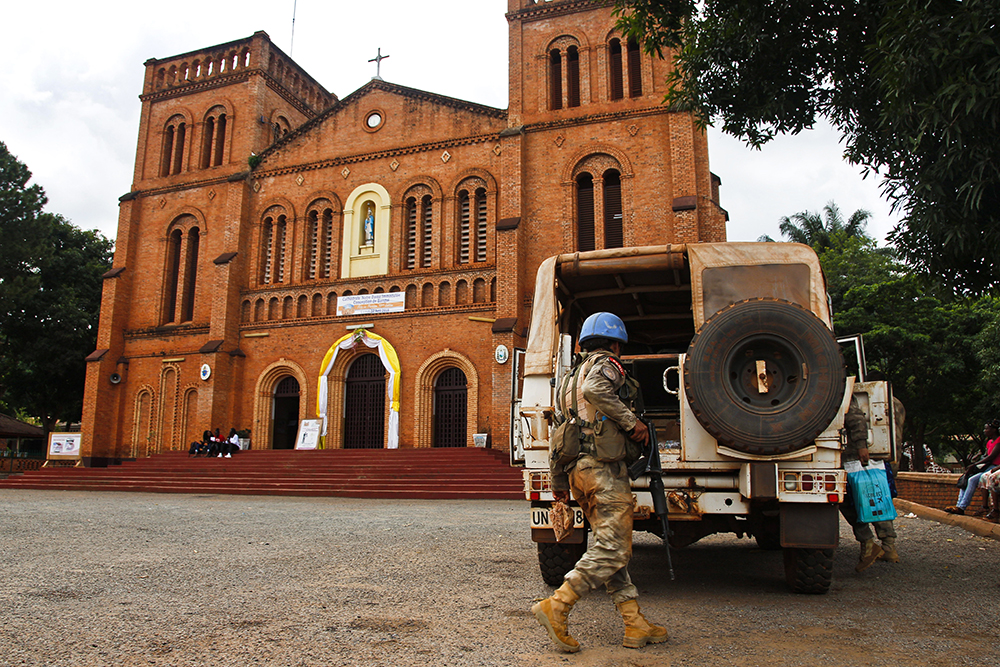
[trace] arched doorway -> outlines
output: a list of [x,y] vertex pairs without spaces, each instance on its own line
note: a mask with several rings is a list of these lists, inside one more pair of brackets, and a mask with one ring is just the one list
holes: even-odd
[[273,400],[272,425],[272,449],[294,449],[297,432],[299,412],[300,387],[296,378],[289,375],[280,379],[276,385]]
[[386,372],[378,355],[374,354],[362,354],[351,365],[345,379],[345,397],[344,448],[380,448],[384,447],[385,405],[386,388],[385,381]]
[[467,447],[467,377],[459,368],[451,367],[439,374],[435,381],[434,392],[434,422],[433,447]]

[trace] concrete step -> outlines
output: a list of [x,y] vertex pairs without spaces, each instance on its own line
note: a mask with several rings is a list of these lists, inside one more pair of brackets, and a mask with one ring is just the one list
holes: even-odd
[[230,458],[191,458],[184,452],[168,452],[104,468],[47,468],[0,480],[0,488],[171,493],[192,493],[355,497],[360,498],[462,499],[468,498],[523,499],[521,471],[508,466],[508,453],[472,448],[421,450],[253,450],[241,452]]

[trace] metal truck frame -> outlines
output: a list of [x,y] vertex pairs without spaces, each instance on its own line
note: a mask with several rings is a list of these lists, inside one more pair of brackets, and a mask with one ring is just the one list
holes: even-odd
[[[545,582],[557,586],[587,548],[587,527],[579,508],[574,535],[558,544],[547,518],[551,501],[548,442],[554,414],[553,388],[571,367],[575,339],[585,318],[595,311],[610,311],[624,319],[630,336],[622,358],[642,386],[646,418],[655,424],[671,529],[669,544],[678,549],[717,532],[753,537],[763,549],[783,549],[787,584],[797,593],[825,593],[829,589],[839,533],[839,505],[845,498],[846,476],[841,464],[843,418],[853,392],[858,394],[870,423],[869,450],[873,458],[895,459],[891,395],[886,382],[861,383],[846,375],[841,347],[833,333],[824,277],[816,253],[806,245],[786,243],[708,243],[626,248],[567,254],[547,258],[538,269],[520,392],[515,398],[512,460],[524,466],[525,496],[531,503],[531,534],[538,547],[541,572]],[[634,528],[663,536],[662,523],[654,516],[647,475],[632,482],[636,503]]]

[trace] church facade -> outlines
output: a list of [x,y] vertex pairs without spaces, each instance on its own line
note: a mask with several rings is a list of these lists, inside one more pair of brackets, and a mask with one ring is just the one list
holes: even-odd
[[82,445],[85,463],[97,464],[185,448],[207,428],[250,429],[254,448],[292,448],[300,420],[323,418],[325,447],[394,447],[473,446],[473,434],[488,434],[494,448],[509,448],[516,350],[524,348],[536,269],[543,259],[556,253],[639,245],[725,241],[726,213],[719,205],[718,180],[709,171],[706,137],[690,116],[661,105],[670,61],[650,57],[616,30],[610,2],[586,0],[509,0],[509,107],[501,110],[375,79],[343,99],[332,94],[271,43],[266,33],[145,64],[140,125],[132,190],[121,199],[114,268],[106,274],[97,349],[88,358]]

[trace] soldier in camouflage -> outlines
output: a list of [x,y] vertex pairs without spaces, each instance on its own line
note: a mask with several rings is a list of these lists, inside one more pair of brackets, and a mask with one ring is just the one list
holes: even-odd
[[[861,551],[856,571],[861,573],[879,559],[891,562],[900,562],[895,546],[897,535],[892,521],[882,521],[871,523],[860,523],[853,502],[847,501],[840,505],[840,512],[851,526],[855,537],[861,545]],[[843,461],[856,460],[863,465],[868,465],[870,460],[867,437],[868,423],[856,397],[852,396],[844,421],[847,438],[847,444],[843,447],[842,457]],[[881,541],[881,545],[875,541],[876,534]]]
[[631,401],[637,396],[638,386],[628,375],[617,357],[628,338],[624,323],[612,313],[595,313],[584,322],[579,342],[584,355],[576,375],[584,380],[575,386],[562,386],[564,406],[578,405],[583,435],[579,456],[565,465],[552,464],[552,490],[557,501],[569,502],[570,492],[583,511],[593,532],[593,543],[552,596],[534,605],[531,610],[558,647],[565,652],[578,652],[581,646],[567,631],[567,617],[574,604],[590,591],[604,585],[623,618],[625,625],[624,646],[634,648],[667,641],[667,629],[648,623],[639,610],[636,587],[632,584],[627,568],[632,552],[632,528],[634,505],[626,464],[628,440],[644,444],[648,442],[648,430],[621,398]]

